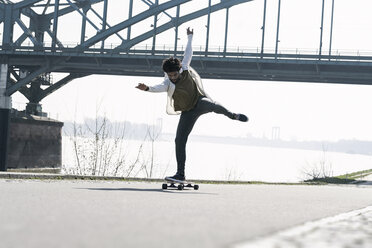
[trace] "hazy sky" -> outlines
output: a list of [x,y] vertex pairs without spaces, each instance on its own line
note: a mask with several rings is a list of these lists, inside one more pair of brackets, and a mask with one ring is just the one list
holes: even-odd
[[[276,126],[280,127],[282,139],[317,140],[359,139],[372,141],[372,116],[369,112],[372,107],[372,86],[301,83],[221,80],[203,80],[207,90],[212,97],[234,112],[244,112],[250,119],[250,123],[241,123],[232,121],[223,116],[209,114],[201,117],[192,133],[225,136],[242,136],[248,135],[271,137],[272,127]],[[175,132],[179,116],[165,115],[166,94],[153,94],[140,91],[134,88],[139,82],[147,84],[156,84],[162,82],[162,74],[159,78],[93,75],[88,77],[75,80],[43,100],[43,111],[50,113],[52,118],[57,118],[62,121],[81,121],[85,118],[95,117],[96,106],[100,106],[99,115],[105,114],[113,121],[127,121],[152,124],[159,118],[163,118],[163,132]],[[335,0],[334,30],[332,47],[334,51],[352,54],[372,54],[372,36],[370,31],[372,24],[372,2],[363,0]],[[283,51],[296,49],[315,53],[319,46],[321,6],[323,0],[282,0],[281,13],[280,42],[279,49]],[[263,0],[254,1],[230,8],[228,48],[233,49],[260,49],[263,6]],[[182,25],[179,30],[179,45],[186,45],[186,27],[194,27],[194,50],[205,46],[206,24],[206,16]],[[277,0],[268,0],[265,46],[267,51],[274,49],[275,45],[277,10]],[[212,14],[210,46],[216,48],[223,45],[224,33],[225,10]],[[62,19],[59,39],[64,43],[76,43],[80,38],[79,25],[71,25],[75,20],[76,14]],[[125,19],[127,15],[127,1],[109,0],[109,24],[113,25]],[[332,0],[326,0],[323,41],[323,50],[328,50],[329,45],[330,9]],[[181,15],[209,4],[207,0],[195,0],[181,8]],[[157,36],[157,45],[174,44],[174,31],[170,30]],[[150,28],[152,18],[133,27],[132,32],[133,37]],[[13,97],[13,106],[23,110],[26,100],[17,92]],[[147,8],[143,1],[135,1],[135,13]],[[111,37],[105,44],[121,44],[119,39]],[[165,14],[159,16],[159,23],[170,21]],[[90,27],[87,36],[94,34],[94,29]],[[152,40],[147,40],[140,45],[151,44]],[[167,12],[175,16],[175,8]],[[126,38],[126,30],[120,33]]]

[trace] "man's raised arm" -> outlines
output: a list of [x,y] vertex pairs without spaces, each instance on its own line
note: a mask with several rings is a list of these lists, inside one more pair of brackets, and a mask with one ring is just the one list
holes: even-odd
[[187,32],[188,40],[185,51],[184,52],[184,56],[182,62],[182,69],[184,70],[188,70],[190,65],[193,53],[192,48],[192,47],[193,29],[187,28]]

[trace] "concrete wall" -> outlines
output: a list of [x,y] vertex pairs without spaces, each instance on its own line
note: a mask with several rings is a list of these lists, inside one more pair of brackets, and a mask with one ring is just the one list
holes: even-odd
[[63,123],[44,117],[27,115],[21,116],[17,113],[12,113],[10,124],[9,144],[8,151],[8,161],[7,165],[9,169],[14,168],[56,168],[61,167],[62,161],[62,142],[61,132]]

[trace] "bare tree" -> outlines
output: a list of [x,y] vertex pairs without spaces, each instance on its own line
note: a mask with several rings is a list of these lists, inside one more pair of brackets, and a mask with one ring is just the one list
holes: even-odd
[[[162,130],[162,119],[158,119],[155,124],[150,126],[138,125],[141,131],[144,126],[144,136],[141,140],[139,146],[133,145],[133,141],[129,141],[130,132],[134,131],[127,128],[128,122],[118,123],[111,123],[105,113],[100,115],[100,104],[96,104],[96,109],[95,118],[85,119],[83,124],[79,124],[74,120],[72,128],[69,134],[64,135],[69,137],[72,144],[75,165],[72,167],[63,167],[65,172],[83,175],[96,175],[103,176],[107,175],[114,176],[123,176],[128,177],[143,174],[147,177],[151,177],[154,175],[155,161],[155,143],[158,139]],[[148,150],[145,145],[148,141],[151,146]]]
[[321,156],[317,162],[311,163],[307,162],[307,167],[303,168],[302,173],[305,177],[305,180],[315,180],[323,178],[328,178],[333,176],[333,171],[332,164],[327,157],[327,152],[328,150],[324,143],[322,145],[322,152]]
[[143,140],[137,152],[137,159],[132,163],[128,161],[128,157],[129,149],[127,149],[128,143],[129,142],[126,137],[127,131],[125,123],[117,124],[110,123],[106,116],[100,117],[97,116],[95,119],[85,120],[84,124],[73,123],[73,130],[69,137],[71,143],[72,141],[75,165],[70,171],[65,167],[65,171],[80,175],[96,175],[103,176],[107,175],[118,176],[131,176],[136,167],[142,166],[140,157],[143,155]]
[[155,143],[158,139],[162,131],[162,119],[157,119],[156,124],[149,126],[148,125],[147,134],[151,143],[151,148],[150,167],[148,172],[147,167],[145,167],[145,169],[147,176],[151,178],[153,175],[154,162],[155,148]]
[[226,168],[225,171],[225,181],[239,181],[243,175],[242,171],[240,174],[236,168],[230,167],[231,168]]

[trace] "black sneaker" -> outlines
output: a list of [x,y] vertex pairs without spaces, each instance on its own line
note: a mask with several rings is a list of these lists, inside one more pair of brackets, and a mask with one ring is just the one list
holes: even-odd
[[243,122],[247,122],[248,121],[248,117],[246,115],[242,114],[233,114],[233,119],[238,120]]
[[176,174],[176,175],[164,178],[167,180],[172,180],[185,181],[185,176],[178,174]]

